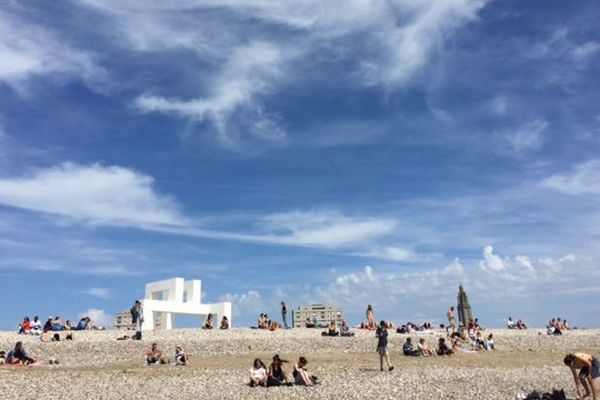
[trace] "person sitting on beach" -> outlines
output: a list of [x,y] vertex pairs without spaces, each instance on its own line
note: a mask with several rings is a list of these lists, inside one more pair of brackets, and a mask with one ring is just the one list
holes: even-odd
[[25,350],[21,341],[18,341],[13,349],[7,354],[5,363],[11,365],[28,365],[35,364],[36,360],[28,356]]
[[225,330],[229,329],[229,321],[227,317],[225,316],[223,316],[221,321],[220,328],[221,330]]
[[73,328],[72,324],[71,324],[70,320],[65,321],[64,330],[72,330]]
[[569,330],[571,329],[567,321],[568,320],[565,320],[563,321],[564,329]]
[[52,321],[51,323],[52,331],[62,331],[64,328],[61,320],[59,316],[56,316]]
[[21,334],[30,334],[31,332],[31,324],[30,320],[28,316],[25,316],[22,323],[19,325],[19,329],[18,333]]
[[520,319],[517,321],[517,325],[518,329],[520,329],[524,330],[528,329],[527,325]]
[[481,334],[482,333],[478,331],[476,334],[475,340],[474,341],[474,345],[475,349],[479,351],[483,350],[487,350],[486,343]]
[[347,320],[343,320],[342,323],[340,330],[340,336],[347,337],[351,337],[355,335],[355,333],[351,331],[349,326],[346,321]]
[[441,356],[451,355],[455,352],[454,351],[448,347],[445,341],[445,338],[441,337],[443,338],[439,338],[438,343],[437,355]]
[[82,317],[79,321],[76,327],[75,326],[75,330],[85,330],[87,327],[87,319],[86,317]]
[[51,331],[52,329],[53,316],[49,316],[47,321],[45,323],[43,327],[43,331],[46,332]]
[[179,365],[183,366],[188,364],[189,359],[187,355],[183,350],[181,346],[177,345],[175,349],[175,360],[173,364],[174,365]]
[[166,363],[163,357],[163,351],[159,349],[157,343],[152,343],[151,348],[151,349],[146,352],[145,357],[146,364],[149,365],[164,364]]
[[296,364],[294,364],[293,371],[293,375],[296,385],[308,386],[311,387],[318,383],[317,377],[313,375],[310,375],[306,368],[307,362],[306,358],[301,356]]
[[510,329],[515,329],[516,327],[515,323],[509,315],[507,323],[507,328]]
[[413,349],[412,338],[408,337],[403,345],[403,354],[406,356],[415,356],[419,355],[418,351]]
[[0,366],[5,364],[6,360],[6,352],[4,351],[0,351]]
[[417,347],[419,355],[424,356],[435,356],[437,355],[436,351],[429,346],[426,342],[424,338],[420,338]]
[[280,326],[278,322],[276,321],[269,321],[268,329],[273,332],[279,330],[280,328]]
[[206,318],[205,322],[203,326],[203,329],[211,330],[214,329],[213,322],[213,314],[211,313],[209,313]]
[[305,327],[308,328],[315,328],[316,326],[316,324],[312,323],[310,319],[311,318],[307,318],[305,322]]
[[283,360],[276,354],[273,358],[268,370],[267,386],[280,386],[289,382],[284,370],[283,365],[284,360]]
[[262,386],[266,386],[268,377],[266,367],[262,360],[256,358],[253,363],[252,367],[250,370],[250,387]]
[[491,351],[495,350],[494,349],[494,342],[493,335],[491,332],[487,337],[485,345],[486,350]]
[[338,336],[340,335],[340,331],[335,322],[336,321],[331,321],[328,327],[328,330],[324,332],[322,332],[322,336]]
[[[589,397],[591,394],[593,400],[597,400],[597,394],[594,380],[600,376],[600,363],[597,358],[585,353],[570,353],[564,359],[564,364],[570,368],[574,379],[577,391],[577,399]],[[580,384],[584,387],[585,395],[581,397],[580,388]],[[579,374],[576,372],[579,368]]]
[[388,346],[388,332],[385,326],[386,326],[385,321],[381,320],[379,327],[376,331],[376,336],[378,340],[377,351],[380,357],[380,371],[383,371],[383,365],[385,361],[387,367],[390,372],[395,368],[390,365]]
[[34,319],[31,324],[31,334],[36,335],[40,335],[42,326],[40,319],[39,321],[39,316],[35,316]]

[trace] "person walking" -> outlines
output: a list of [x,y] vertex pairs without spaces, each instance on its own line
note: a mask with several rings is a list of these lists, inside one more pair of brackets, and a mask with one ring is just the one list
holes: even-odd
[[282,301],[281,304],[281,311],[283,324],[285,329],[289,329],[287,321],[287,307],[285,303],[285,302]]
[[390,365],[389,353],[388,348],[388,333],[385,321],[382,320],[379,326],[376,331],[376,336],[378,339],[377,351],[380,357],[380,370],[383,371],[383,365],[385,361],[387,367],[390,372],[395,368]]
[[136,300],[134,304],[130,310],[132,318],[132,323],[135,327],[136,332],[133,338],[135,340],[141,340],[142,338],[143,309],[140,301]]

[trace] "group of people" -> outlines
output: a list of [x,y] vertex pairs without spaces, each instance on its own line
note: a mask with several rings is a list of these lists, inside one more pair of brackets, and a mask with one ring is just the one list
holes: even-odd
[[258,358],[255,359],[249,372],[250,382],[250,387],[256,387],[261,386],[268,387],[272,386],[293,385],[293,384],[311,387],[319,383],[318,378],[308,372],[307,368],[308,360],[304,357],[299,357],[298,361],[293,366],[292,379],[287,375],[283,364],[289,361],[281,359],[277,353],[272,359],[272,361],[268,368],[262,360]]
[[[158,346],[157,343],[152,343],[151,347],[145,354],[145,365],[163,365],[168,363],[168,360],[165,358],[164,353]],[[175,346],[175,352],[174,359],[171,365],[187,365],[189,362],[189,357],[180,345]]]
[[571,329],[567,321],[563,320],[559,317],[560,318],[552,318],[548,323],[546,327],[547,329],[547,334],[550,335],[562,335],[564,331],[569,330]]
[[265,313],[261,313],[257,322],[257,328],[259,329],[263,329],[272,331],[276,331],[280,329],[281,329],[281,325],[276,321],[269,318],[268,314]]
[[512,318],[512,317],[509,316],[507,322],[507,328],[510,329],[525,330],[527,329],[527,325],[520,319],[518,319],[515,323]]
[[[210,314],[207,314],[206,318],[202,327],[202,329],[209,330],[215,329],[214,328],[214,316],[212,313],[208,313]],[[227,316],[223,316],[221,320],[220,327],[221,330],[224,330],[229,329],[230,325],[229,320]]]
[[93,324],[92,320],[86,316],[82,317],[75,326],[67,319],[64,324],[59,316],[49,316],[44,325],[39,318],[39,316],[35,316],[32,321],[28,316],[24,316],[23,321],[18,326],[18,333],[26,335],[41,335],[46,332],[55,332],[77,330],[89,330],[96,329]]
[[329,336],[334,337],[338,336],[345,337],[350,337],[354,336],[354,331],[353,333],[345,320],[343,320],[341,326],[342,327],[338,327],[336,321],[331,321],[327,328],[327,330],[322,332],[322,336]]

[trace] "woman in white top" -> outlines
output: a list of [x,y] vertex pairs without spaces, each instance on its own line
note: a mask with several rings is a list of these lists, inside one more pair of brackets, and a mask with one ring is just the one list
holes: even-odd
[[257,358],[255,359],[252,367],[250,370],[250,387],[261,386],[267,386],[267,370],[266,366],[263,361]]

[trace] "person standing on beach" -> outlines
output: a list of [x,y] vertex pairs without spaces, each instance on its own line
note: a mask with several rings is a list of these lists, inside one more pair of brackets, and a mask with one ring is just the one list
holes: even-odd
[[133,338],[135,340],[142,340],[142,332],[143,312],[142,305],[140,301],[136,300],[130,311],[132,318],[132,323],[135,327],[136,332]]
[[380,371],[383,371],[384,360],[389,371],[393,371],[394,367],[390,365],[388,346],[388,332],[386,328],[386,323],[382,320],[379,326],[376,331],[376,336],[378,339],[377,351],[380,357]]
[[374,330],[377,328],[377,323],[376,325],[375,319],[374,310],[371,304],[369,304],[366,311],[367,325],[367,329]]
[[281,311],[283,324],[285,329],[289,329],[287,321],[287,307],[285,303],[285,302],[282,301],[281,304]]
[[[594,380],[600,376],[600,363],[597,358],[585,353],[573,353],[567,355],[564,359],[564,364],[570,368],[576,385],[577,393],[577,399],[581,399],[589,397],[591,394],[593,400],[597,400],[597,394],[594,382]],[[581,396],[580,387],[580,382],[586,392],[583,397]],[[579,368],[579,374],[576,372]]]
[[456,320],[454,312],[454,308],[455,307],[451,306],[447,314],[447,316],[449,323],[450,328],[452,333],[456,331]]

